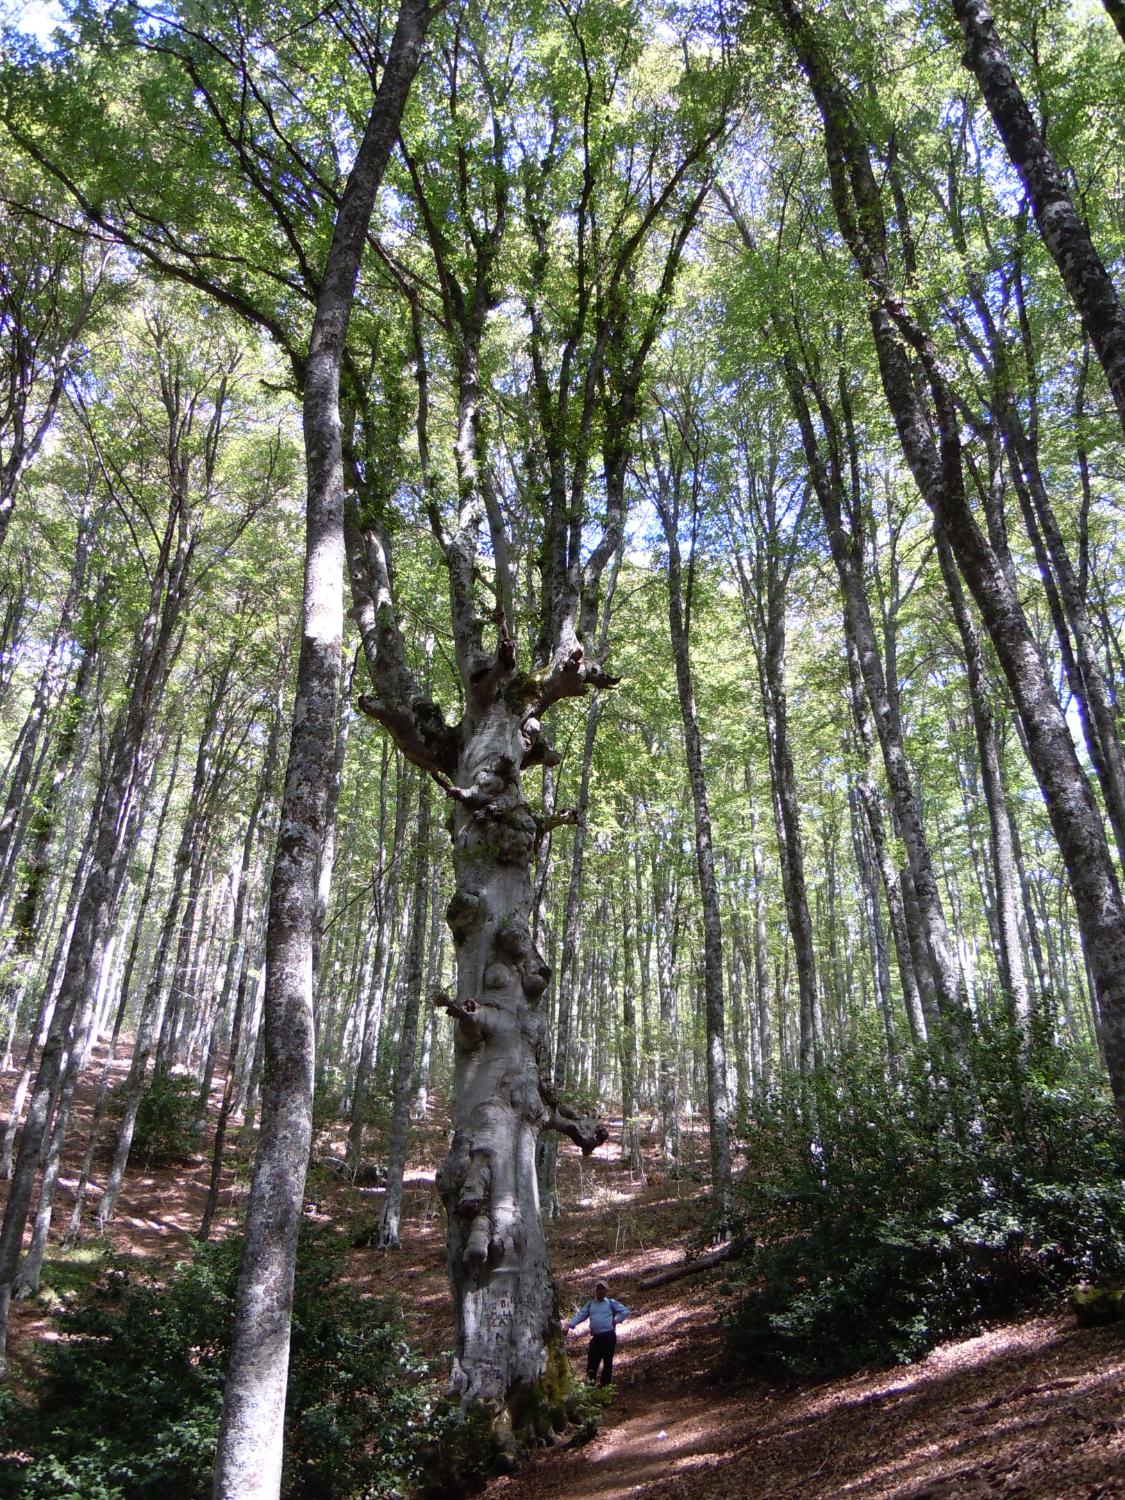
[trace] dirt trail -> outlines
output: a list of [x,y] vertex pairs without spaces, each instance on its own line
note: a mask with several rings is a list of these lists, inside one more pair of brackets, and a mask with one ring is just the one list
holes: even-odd
[[[1000,1495],[1026,1500],[1114,1500],[1125,1495],[1125,1341],[1121,1325],[1082,1331],[1068,1314],[1030,1319],[941,1347],[917,1365],[798,1388],[715,1380],[719,1346],[716,1309],[724,1304],[722,1268],[646,1293],[637,1288],[643,1270],[680,1259],[705,1211],[705,1196],[663,1183],[632,1184],[606,1147],[572,1187],[569,1212],[551,1236],[565,1307],[581,1303],[597,1276],[605,1276],[615,1295],[635,1311],[621,1329],[614,1369],[618,1391],[597,1438],[585,1447],[549,1449],[518,1475],[496,1479],[486,1490],[487,1500],[721,1500],[841,1500],[979,1500]],[[575,1371],[581,1371],[586,1339],[571,1338]],[[633,1243],[614,1253],[625,1229],[652,1250]]]
[[[681,1261],[706,1218],[706,1193],[691,1176],[671,1180],[654,1169],[644,1183],[629,1176],[613,1140],[586,1162],[567,1147],[559,1161],[565,1215],[548,1229],[565,1314],[585,1301],[600,1276],[633,1311],[620,1334],[615,1364],[616,1394],[597,1439],[580,1448],[558,1446],[488,1486],[485,1500],[728,1500],[839,1500],[856,1495],[868,1500],[1125,1500],[1125,1327],[1079,1330],[1068,1315],[1035,1318],[943,1347],[915,1366],[798,1388],[715,1380],[720,1344],[717,1309],[724,1305],[722,1268],[648,1292],[638,1290],[644,1271]],[[431,1172],[445,1140],[437,1114],[418,1141],[405,1195],[402,1252],[353,1251],[351,1279],[376,1291],[398,1290],[415,1339],[442,1367],[453,1335],[440,1214]],[[112,1249],[156,1265],[182,1254],[197,1224],[207,1181],[205,1157],[179,1168],[129,1176],[113,1229]],[[313,1172],[306,1214],[354,1227],[375,1221],[379,1190],[353,1190]],[[16,1372],[31,1368],[36,1339],[57,1336],[42,1303],[33,1301],[14,1308],[13,1348]],[[65,1224],[75,1181],[70,1162],[61,1180],[58,1223]],[[584,1330],[568,1346],[577,1374],[584,1370]],[[234,1159],[224,1182],[224,1210],[234,1198]],[[695,1141],[695,1161],[705,1160],[705,1145]]]

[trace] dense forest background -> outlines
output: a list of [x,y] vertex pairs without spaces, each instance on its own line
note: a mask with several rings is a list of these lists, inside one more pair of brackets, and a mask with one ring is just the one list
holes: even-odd
[[[588,1150],[603,1116],[638,1174],[647,1143],[673,1168],[705,1124],[716,1236],[744,1245],[777,1228],[775,1305],[749,1302],[740,1336],[799,1370],[814,1348],[911,1358],[947,1330],[1081,1276],[1112,1280],[1122,1269],[1121,1119],[1125,1118],[1125,761],[1121,739],[1125,373],[1122,18],[1118,7],[1033,0],[957,4],[700,7],[597,0],[452,4],[423,16],[421,64],[390,125],[338,356],[341,547],[328,564],[353,587],[337,675],[308,710],[309,577],[302,597],[309,418],[330,260],[394,59],[393,14],[352,4],[80,4],[46,40],[6,30],[0,216],[0,1046],[7,1075],[0,1303],[35,1292],[51,1236],[74,1243],[110,1225],[122,1181],[164,1125],[214,1154],[207,1240],[231,1151],[247,1151],[283,1053],[267,1054],[267,919],[293,854],[293,723],[324,722],[311,917],[313,1120],[343,1129],[339,1172],[388,1171],[378,1243],[396,1245],[411,1123],[455,1110],[458,1049],[475,1024],[465,976],[464,840],[508,794],[454,770],[449,727],[472,721],[481,681],[513,703],[524,742],[522,850],[528,944],[550,970],[534,1047],[550,1123]],[[913,1301],[872,1334],[866,1297],[895,1260],[835,1265],[803,1325],[784,1291],[786,1243],[893,1245],[898,1235],[935,1281],[923,1315]],[[477,1226],[504,1238],[461,1175],[462,1251],[474,1286]],[[968,1245],[1026,1263],[988,1292],[964,1270]],[[544,1215],[557,1214],[556,1137],[543,1134],[536,1163]],[[78,1150],[81,1181],[53,1223],[61,1160]],[[462,1326],[465,1381],[482,1380]]]

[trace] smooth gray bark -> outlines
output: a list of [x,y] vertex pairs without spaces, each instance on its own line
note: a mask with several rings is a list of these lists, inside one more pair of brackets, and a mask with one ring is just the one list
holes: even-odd
[[344,485],[339,398],[347,330],[374,203],[421,57],[432,12],[423,0],[402,0],[380,83],[340,204],[317,300],[305,373],[303,410],[307,473],[306,550],[300,651],[292,729],[269,903],[265,1008],[265,1066],[262,1123],[247,1212],[244,1250],[235,1303],[235,1326],[227,1374],[213,1490],[215,1500],[276,1500],[281,1486],[283,1428],[297,1236],[311,1134],[314,1073],[313,962],[317,894],[338,703],[343,627]]
[[431,802],[429,785],[424,780],[419,789],[415,843],[411,918],[402,990],[402,1011],[398,1059],[395,1075],[391,1129],[388,1149],[386,1186],[377,1240],[380,1249],[398,1248],[411,1107],[414,1087],[419,1010],[422,998],[423,966],[428,908],[426,897],[430,872]]
[[1088,229],[1075,208],[1065,179],[1026,101],[997,32],[993,16],[985,0],[952,0],[952,7],[967,44],[962,62],[974,73],[998,131],[1026,189],[1042,239],[1055,262],[1104,371],[1122,426],[1125,431],[1125,309],[1112,279],[1094,245]]
[[529,869],[537,828],[522,791],[518,769],[528,751],[519,720],[502,700],[478,701],[470,709],[454,786],[467,795],[454,801],[453,830],[456,889],[448,914],[457,952],[457,996],[446,1004],[456,1019],[453,1141],[437,1181],[447,1211],[451,1270],[458,1316],[452,1387],[465,1401],[494,1400],[505,1406],[512,1390],[533,1386],[545,1376],[550,1358],[561,1358],[557,1300],[539,1214],[535,1163],[537,1134],[545,1127],[559,1129],[588,1151],[605,1138],[605,1130],[564,1107],[546,1080],[546,1023],[539,1009],[550,973],[531,938],[532,888]]
[[[682,519],[682,492],[686,477],[681,466],[686,455],[671,456],[668,472],[661,473],[654,496],[669,555],[668,602],[669,625],[694,815],[696,868],[703,914],[703,943],[707,1094],[712,1192],[720,1214],[729,1212],[732,1193],[724,998],[723,938],[710,809],[690,652],[691,558],[685,591],[678,530]],[[694,486],[703,482],[694,453],[690,483]],[[693,532],[698,516],[698,495],[693,492]]]
[[[869,289],[868,312],[883,387],[905,457],[922,496],[943,528],[997,653],[1023,727],[1026,747],[1067,870],[1100,1015],[1107,1066],[1118,1114],[1125,1129],[1125,905],[1099,810],[1078,758],[1054,684],[1002,559],[977,524],[965,496],[959,416],[924,326],[891,293],[886,224],[868,149],[848,100],[825,63],[813,28],[792,0],[777,0],[777,10],[792,40],[822,116],[834,206],[851,253]],[[912,355],[921,367],[924,387],[916,379]]]

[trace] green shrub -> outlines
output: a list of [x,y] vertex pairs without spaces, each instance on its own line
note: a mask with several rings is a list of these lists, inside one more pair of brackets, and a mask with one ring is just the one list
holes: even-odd
[[736,1230],[757,1246],[735,1271],[737,1300],[726,1318],[730,1356],[747,1369],[803,1375],[843,1373],[866,1365],[916,1359],[944,1339],[976,1331],[986,1322],[1039,1304],[1075,1280],[1111,1281],[1125,1274],[1125,1149],[1108,1094],[1074,1058],[1040,1043],[1026,1063],[1014,1036],[1003,1025],[991,1027],[974,1045],[974,1095],[938,1089],[918,1070],[899,1090],[888,1089],[880,1063],[852,1057],[802,1088],[792,1080],[757,1106],[745,1125],[748,1165]]
[[[114,1272],[85,1302],[59,1319],[66,1338],[45,1348],[46,1371],[34,1404],[6,1411],[9,1452],[35,1455],[30,1462],[0,1462],[0,1495],[27,1500],[201,1500],[209,1497],[241,1244],[234,1239],[200,1246],[163,1288]],[[341,1282],[339,1245],[332,1235],[303,1231],[296,1286],[282,1494],[294,1500],[383,1500],[411,1492],[435,1435],[437,1399],[420,1359],[405,1342],[398,1315],[386,1302],[361,1295]]]
[[[199,1146],[194,1126],[198,1103],[199,1081],[185,1074],[156,1073],[142,1097],[137,1112],[132,1145],[133,1158],[147,1169],[154,1165],[171,1165],[190,1159]],[[125,1103],[119,1090],[110,1107],[111,1114],[120,1117]]]

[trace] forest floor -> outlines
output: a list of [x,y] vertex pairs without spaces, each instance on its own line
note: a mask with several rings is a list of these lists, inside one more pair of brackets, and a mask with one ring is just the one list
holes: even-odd
[[[816,1384],[784,1386],[719,1376],[724,1275],[722,1267],[643,1293],[641,1276],[698,1250],[706,1213],[706,1191],[690,1169],[671,1177],[654,1166],[642,1180],[620,1162],[616,1134],[586,1161],[567,1145],[560,1153],[561,1216],[548,1230],[564,1315],[585,1301],[599,1277],[633,1310],[618,1338],[614,1394],[597,1437],[581,1448],[562,1443],[488,1486],[484,1500],[720,1500],[720,1496],[757,1500],[835,1500],[857,1495],[876,1500],[1110,1500],[1125,1499],[1125,1342],[1120,1325],[1080,1330],[1066,1311],[994,1327],[978,1337],[945,1344],[917,1364]],[[398,1295],[415,1339],[440,1367],[452,1338],[441,1215],[432,1176],[445,1139],[437,1116],[417,1133],[405,1194],[402,1251],[352,1250],[349,1269],[355,1283]],[[108,1250],[158,1270],[183,1256],[203,1208],[209,1160],[204,1155],[180,1167],[129,1174]],[[44,1278],[45,1296],[14,1307],[11,1350],[17,1383],[32,1371],[37,1341],[55,1336],[50,1304],[95,1273],[103,1247],[87,1240],[67,1256],[52,1245]],[[375,1223],[381,1190],[349,1188],[322,1167],[312,1168],[305,1215],[358,1228]],[[247,1173],[243,1162],[225,1173],[223,1203],[229,1213]],[[65,1226],[77,1173],[63,1170],[56,1222]],[[339,1151],[343,1132],[328,1130],[318,1140],[316,1155]],[[569,1341],[576,1374],[584,1370],[585,1330]],[[694,1138],[694,1161],[706,1162],[705,1140]],[[0,1099],[9,1096],[14,1079],[7,1075]]]

